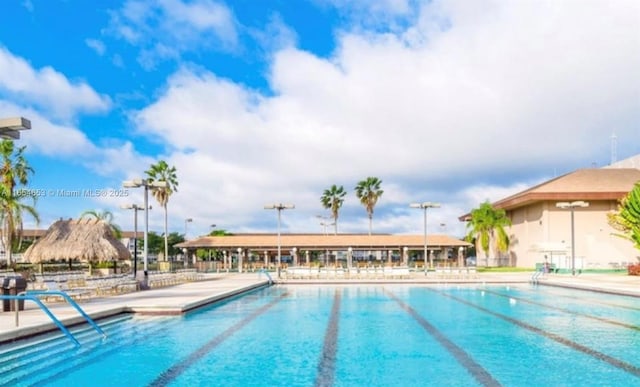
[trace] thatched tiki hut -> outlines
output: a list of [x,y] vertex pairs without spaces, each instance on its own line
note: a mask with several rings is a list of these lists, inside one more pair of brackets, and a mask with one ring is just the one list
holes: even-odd
[[130,253],[123,243],[115,237],[110,226],[102,220],[85,218],[77,220],[60,220],[51,225],[43,237],[38,240],[25,251],[24,257],[28,262],[37,263],[47,261],[57,261],[76,260],[93,263],[132,259]]

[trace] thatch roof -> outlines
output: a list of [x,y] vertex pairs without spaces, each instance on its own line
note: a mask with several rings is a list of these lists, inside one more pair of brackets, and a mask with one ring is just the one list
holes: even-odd
[[26,250],[23,256],[28,262],[38,262],[52,260],[60,260],[75,259],[94,262],[130,259],[130,252],[114,235],[110,226],[102,220],[85,218],[77,220],[60,220],[51,225],[43,237],[38,240]]

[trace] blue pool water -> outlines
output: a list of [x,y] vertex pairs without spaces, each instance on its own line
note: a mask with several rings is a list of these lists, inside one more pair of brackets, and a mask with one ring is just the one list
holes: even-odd
[[354,285],[332,286],[272,286],[178,317],[127,316],[99,322],[109,337],[105,341],[87,326],[71,330],[83,344],[76,348],[67,338],[57,335],[29,343],[0,347],[0,385],[16,386],[42,385],[57,386],[430,386],[640,386],[640,299],[628,297],[550,287],[518,286],[466,286]]

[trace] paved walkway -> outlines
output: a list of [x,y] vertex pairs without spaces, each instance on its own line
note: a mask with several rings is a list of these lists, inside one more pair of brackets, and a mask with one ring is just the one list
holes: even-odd
[[[192,309],[268,284],[268,278],[257,273],[221,273],[206,275],[206,280],[186,283],[169,287],[80,301],[80,305],[87,314],[96,319],[129,312],[152,314],[180,314]],[[640,277],[622,275],[582,274],[577,276],[552,274],[539,279],[541,284],[555,286],[571,287],[640,297]],[[399,280],[359,280],[355,279],[343,280],[281,280],[282,284],[313,284],[330,283],[373,284],[405,283],[422,284],[453,283],[529,283],[532,273],[503,273],[479,274],[473,278],[438,278],[420,273],[413,273],[411,278]],[[16,312],[0,312],[0,343],[57,329],[51,320],[34,302],[25,301],[25,310],[18,312],[18,326],[16,326]],[[65,325],[70,325],[84,322],[83,316],[65,302],[47,302],[46,304],[54,315]]]

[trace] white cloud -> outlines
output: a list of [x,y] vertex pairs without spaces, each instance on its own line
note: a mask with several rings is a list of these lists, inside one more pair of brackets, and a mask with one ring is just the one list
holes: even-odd
[[[245,225],[249,228],[271,227],[261,205],[268,201],[294,202],[298,208],[286,216],[293,231],[319,230],[314,215],[322,211],[318,199],[323,189],[332,184],[343,184],[349,189],[365,176],[379,176],[385,183],[386,192],[374,217],[374,231],[421,230],[421,217],[405,207],[412,200],[442,201],[443,207],[433,214],[435,226],[444,223],[453,230],[458,217],[488,198],[494,201],[528,185],[532,178],[557,167],[563,169],[590,165],[594,157],[609,158],[601,152],[603,142],[608,144],[612,122],[619,138],[636,138],[640,107],[640,62],[639,5],[634,2],[479,2],[439,1],[422,8],[416,22],[398,34],[343,31],[335,56],[326,59],[289,47],[275,53],[269,80],[274,95],[264,95],[202,70],[182,69],[172,77],[156,102],[139,112],[136,118],[141,131],[168,144],[181,175],[181,188],[172,203],[178,215],[207,218],[206,223]],[[367,231],[366,215],[352,196],[344,206],[350,217],[341,218],[341,230]],[[477,184],[474,176],[491,176],[491,183]],[[390,213],[390,208],[403,208],[402,212]]]
[[234,50],[238,43],[238,34],[233,14],[227,6],[219,2],[210,0],[199,0],[187,2],[176,0],[151,1],[145,0],[129,0],[119,10],[111,12],[111,24],[109,30],[115,35],[135,46],[141,48],[139,60],[143,67],[150,69],[154,67],[157,61],[179,58],[183,52],[194,51],[202,48],[220,50]]
[[85,44],[100,56],[104,55],[106,51],[106,48],[103,42],[99,40],[95,39],[85,39]]
[[20,143],[26,145],[30,150],[43,155],[55,157],[72,157],[82,154],[92,154],[96,149],[94,145],[90,142],[84,133],[77,128],[71,126],[58,124],[53,123],[40,113],[34,110],[24,108],[0,99],[0,117],[22,116],[28,118],[31,122],[32,129],[22,132]]
[[86,83],[81,81],[71,81],[62,74],[50,67],[35,69],[24,59],[16,56],[4,48],[0,47],[0,92],[27,105],[33,105],[62,120],[69,120],[80,112],[103,112],[109,109],[111,103],[108,97],[100,95]]

